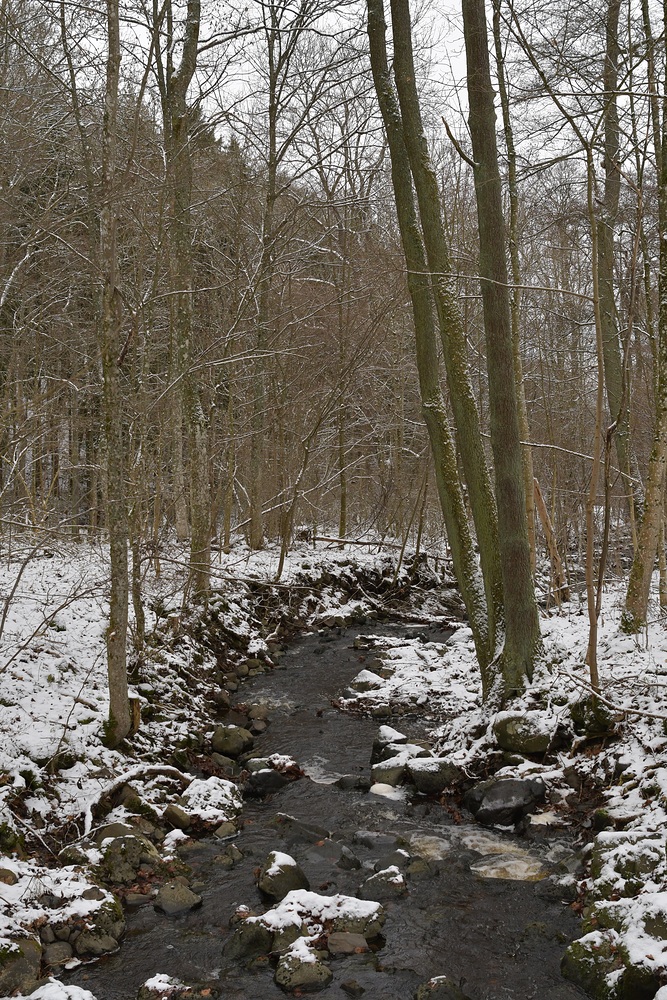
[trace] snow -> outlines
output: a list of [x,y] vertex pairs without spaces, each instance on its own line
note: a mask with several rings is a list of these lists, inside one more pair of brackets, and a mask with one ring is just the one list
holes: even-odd
[[259,922],[273,932],[295,925],[300,926],[305,921],[309,923],[315,921],[319,924],[331,921],[345,922],[355,920],[361,920],[367,922],[377,919],[383,914],[383,908],[379,903],[363,900],[340,894],[325,896],[309,890],[291,890],[281,902],[261,916],[247,918],[251,922]]
[[[65,985],[52,977],[49,982],[41,986],[35,991],[30,994],[30,1000],[96,1000],[93,994],[89,991],[73,985]],[[18,996],[14,1000],[26,1000],[28,999]]]
[[194,779],[183,793],[181,799],[183,806],[190,815],[198,818],[205,822],[218,824],[231,820],[240,814],[243,804],[241,795],[236,785],[229,781],[216,776],[212,776],[207,779]]
[[[133,743],[136,762],[100,742],[108,710],[104,634],[108,611],[108,555],[101,547],[63,542],[22,562],[23,555],[5,556],[0,568],[0,593],[9,599],[0,646],[0,824],[35,843],[53,831],[79,847],[93,863],[100,855],[86,838],[95,828],[95,805],[120,780],[133,784],[144,803],[161,816],[168,802],[181,801],[186,810],[203,821],[217,824],[238,815],[242,804],[235,785],[217,777],[192,780],[162,765],[176,747],[187,747],[193,734],[210,732],[211,722],[203,677],[215,677],[216,659],[184,631],[173,642],[175,621],[182,617],[182,553],[165,554],[159,579],[149,567],[144,584],[147,627],[162,639],[146,646],[136,689],[145,709],[150,708]],[[667,913],[667,860],[664,855],[664,831],[667,827],[667,706],[667,629],[654,604],[644,633],[635,639],[620,631],[623,585],[608,585],[603,596],[598,655],[602,699],[615,722],[614,736],[580,753],[586,742],[572,727],[571,707],[590,694],[590,679],[584,662],[588,635],[586,608],[576,597],[560,610],[541,615],[545,651],[531,686],[511,709],[546,717],[568,733],[556,760],[544,768],[531,763],[503,768],[501,774],[539,773],[549,787],[544,811],[533,819],[536,825],[567,821],[567,802],[578,794],[564,777],[567,770],[603,789],[605,813],[616,830],[595,834],[594,849],[599,871],[581,884],[592,901],[604,894],[633,893],[614,902],[621,930],[607,932],[640,964],[649,964],[667,977],[665,945],[651,930],[651,919]],[[386,678],[364,667],[356,679],[372,689],[350,693],[341,704],[350,711],[369,713],[380,706],[420,714],[431,728],[435,752],[474,776],[494,751],[491,712],[483,705],[470,628],[462,626],[444,643],[366,634],[360,649],[384,661]],[[0,866],[16,874],[17,885],[0,885],[0,940],[25,932],[46,914],[38,896],[52,892],[66,900],[57,915],[90,917],[103,901],[81,899],[90,885],[85,866],[60,868],[11,856],[1,858]],[[247,581],[273,579],[280,554],[276,547],[252,554],[240,544],[213,566],[213,585],[222,590],[211,602],[222,624],[244,640],[246,653],[271,664],[270,644],[255,613]],[[301,547],[290,553],[280,584],[307,588],[327,574],[328,582],[316,599],[309,593],[297,611],[313,628],[334,618],[348,621],[373,609],[362,601],[342,601],[331,579],[351,572],[351,552]],[[299,893],[290,895],[261,919],[290,921],[308,912],[319,922],[331,919],[336,908],[377,906],[361,901]],[[32,995],[40,1000],[90,1000],[92,994],[51,981]],[[366,551],[353,553],[355,561],[382,570],[387,558]],[[379,740],[387,744],[406,740],[393,726],[381,726]],[[373,794],[404,798],[406,789],[373,785]],[[183,833],[170,832],[162,851],[168,856]],[[295,761],[283,754],[270,760],[273,767],[292,767]],[[413,765],[422,769],[438,766],[437,758],[421,758]],[[127,820],[124,809],[117,806],[105,822]],[[509,868],[526,858],[499,858]],[[634,864],[642,867],[634,881],[627,875]],[[11,808],[17,794],[25,808],[20,812]],[[494,856],[489,843],[484,863]],[[667,986],[657,996],[667,1000]]]

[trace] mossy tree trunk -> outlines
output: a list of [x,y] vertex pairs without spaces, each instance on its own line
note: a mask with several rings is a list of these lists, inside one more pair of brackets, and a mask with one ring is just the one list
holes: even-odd
[[435,470],[438,493],[447,531],[455,574],[468,612],[482,674],[484,694],[489,694],[494,678],[489,668],[488,620],[484,590],[475,553],[458,471],[456,454],[439,381],[439,363],[434,315],[433,286],[427,264],[414,202],[410,164],[405,144],[401,114],[389,71],[386,48],[386,27],[382,0],[368,0],[368,29],[373,78],[389,146],[394,193],[415,327],[417,362],[423,413],[428,432]]
[[486,16],[483,0],[462,0],[469,108],[469,123],[472,142],[480,249],[480,271],[487,358],[491,439],[494,460],[505,621],[505,642],[502,654],[502,664],[505,696],[509,697],[523,688],[526,677],[531,678],[535,659],[542,647],[539,620],[531,571],[514,365],[501,185],[496,142],[494,96],[490,70]]

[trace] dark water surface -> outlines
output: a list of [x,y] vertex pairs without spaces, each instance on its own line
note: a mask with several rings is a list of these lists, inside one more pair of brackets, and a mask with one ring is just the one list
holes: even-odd
[[[455,822],[438,804],[392,800],[354,790],[339,790],[331,781],[343,774],[368,775],[371,745],[379,723],[339,713],[330,703],[362,667],[363,652],[352,648],[358,629],[303,636],[284,656],[281,669],[248,681],[239,694],[245,702],[263,702],[271,706],[271,724],[267,733],[256,741],[257,756],[280,751],[292,755],[310,775],[261,802],[249,802],[243,811],[244,827],[235,841],[245,858],[229,871],[216,860],[225,845],[211,839],[194,844],[183,857],[193,869],[192,886],[204,898],[202,909],[171,919],[146,906],[128,914],[128,930],[118,954],[74,971],[67,979],[91,990],[99,1000],[133,1000],[142,982],[161,972],[226,1000],[271,1000],[284,995],[274,983],[270,962],[258,961],[250,971],[223,958],[222,947],[229,935],[228,919],[240,903],[263,910],[255,884],[256,871],[270,850],[284,850],[297,858],[315,891],[354,895],[377,861],[395,850],[397,838],[429,837],[432,851],[440,859],[435,871],[409,880],[406,896],[386,904],[385,944],[377,952],[335,959],[330,963],[335,979],[322,995],[335,1000],[346,996],[340,985],[353,979],[364,988],[363,1000],[411,1000],[418,985],[434,975],[446,975],[461,983],[471,1000],[571,1000],[584,994],[559,976],[559,963],[566,943],[578,934],[579,924],[551,878],[536,882],[483,878],[469,870],[482,856],[495,853],[491,840],[536,855],[549,868],[574,850],[561,833],[528,840]],[[316,832],[309,833],[302,824],[314,825],[329,832],[333,841],[347,845],[364,864],[362,870],[346,872],[335,866],[335,850]],[[416,738],[424,724],[416,719],[396,722],[396,727]],[[376,634],[405,635],[405,628],[373,625],[364,630]],[[295,817],[302,825],[275,821],[278,812]],[[431,631],[428,638],[443,640],[443,634]]]

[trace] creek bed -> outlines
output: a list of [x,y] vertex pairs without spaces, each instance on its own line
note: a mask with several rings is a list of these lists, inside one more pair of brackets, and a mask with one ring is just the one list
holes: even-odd
[[[225,844],[209,839],[189,844],[182,856],[192,870],[191,887],[204,898],[202,907],[176,919],[159,914],[149,905],[128,912],[128,930],[118,953],[69,973],[67,980],[91,990],[99,1000],[135,1000],[139,987],[158,972],[176,977],[205,995],[233,1000],[268,1000],[285,995],[274,983],[271,962],[262,958],[246,966],[223,958],[222,947],[230,935],[229,918],[240,903],[262,911],[255,876],[271,849],[291,853],[305,871],[314,891],[354,895],[377,861],[394,851],[399,840],[410,852],[430,858],[429,870],[408,880],[408,894],[387,903],[383,938],[371,952],[332,959],[333,980],[322,995],[345,998],[342,984],[352,981],[362,988],[364,1000],[411,1000],[419,984],[436,975],[450,976],[474,1000],[572,1000],[585,994],[562,979],[558,968],[565,945],[579,934],[579,923],[548,873],[576,850],[563,831],[521,837],[455,821],[438,803],[386,797],[353,789],[340,790],[333,782],[342,775],[368,776],[371,747],[379,723],[339,712],[330,705],[362,667],[363,654],[352,647],[359,628],[305,635],[292,644],[277,670],[246,682],[238,699],[270,706],[271,726],[254,744],[258,756],[277,752],[292,755],[309,775],[262,801],[245,803],[242,829],[235,841],[245,857],[232,870],[218,860]],[[349,848],[363,864],[360,870],[345,871],[335,865],[337,849],[322,835]],[[413,738],[423,735],[424,720],[402,718],[396,725]],[[372,625],[366,633],[405,636],[406,628]],[[442,642],[447,635],[431,629],[428,638]]]

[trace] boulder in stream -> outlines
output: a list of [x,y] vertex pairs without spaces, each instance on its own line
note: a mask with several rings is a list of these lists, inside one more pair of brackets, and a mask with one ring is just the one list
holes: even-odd
[[188,886],[177,880],[174,880],[163,885],[158,891],[154,902],[155,909],[164,912],[167,916],[172,916],[187,912],[202,905],[202,897],[192,891]]
[[281,901],[290,891],[310,888],[309,882],[305,874],[293,857],[283,852],[274,851],[269,854],[258,879],[258,888],[266,895],[275,900]]
[[381,759],[384,750],[390,744],[405,744],[409,741],[406,736],[392,727],[384,725],[379,728],[378,733],[373,743],[371,755],[371,765],[377,762]]
[[358,895],[360,899],[371,900],[378,902],[398,897],[406,892],[406,879],[397,866],[393,865],[369,877],[359,888]]
[[528,778],[524,779],[505,777],[492,778],[478,784],[465,795],[464,804],[475,817],[478,822],[488,825],[510,826],[517,822],[540,802],[544,800],[546,789],[543,781],[538,778]]
[[321,960],[305,938],[298,938],[280,958],[275,974],[275,982],[286,991],[313,992],[323,989],[332,981],[333,975],[330,968]]
[[419,757],[410,761],[407,766],[407,775],[418,791],[425,794],[437,794],[465,779],[466,775],[463,768],[445,757]]
[[225,725],[216,728],[211,739],[211,745],[214,752],[235,759],[252,748],[254,741],[252,734],[246,729],[236,725]]

